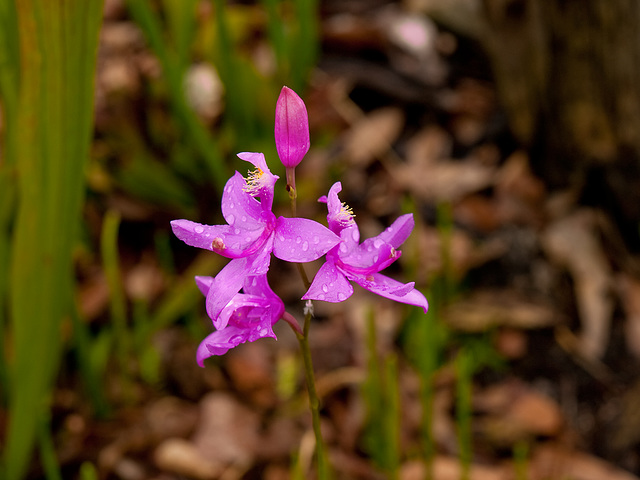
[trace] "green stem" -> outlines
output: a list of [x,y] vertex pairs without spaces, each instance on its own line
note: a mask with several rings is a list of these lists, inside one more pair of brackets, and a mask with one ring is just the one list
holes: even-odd
[[309,344],[308,337],[312,315],[310,310],[305,315],[304,325],[301,333],[294,328],[299,344],[304,363],[305,374],[309,398],[309,402],[312,418],[312,424],[316,442],[316,450],[318,474],[318,480],[330,479],[326,450],[322,436],[320,418],[320,400],[317,393],[313,366]]

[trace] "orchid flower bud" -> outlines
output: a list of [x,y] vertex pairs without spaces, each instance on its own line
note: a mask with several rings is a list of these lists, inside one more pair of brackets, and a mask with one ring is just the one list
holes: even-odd
[[278,155],[282,163],[288,170],[296,167],[300,162],[309,149],[310,145],[308,118],[307,110],[303,101],[293,90],[285,86],[282,89],[276,104],[275,115],[275,141]]

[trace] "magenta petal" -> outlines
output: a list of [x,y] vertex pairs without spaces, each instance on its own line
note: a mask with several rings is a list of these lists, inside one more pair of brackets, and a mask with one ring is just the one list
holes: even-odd
[[279,158],[285,167],[294,167],[298,165],[309,149],[310,145],[308,118],[306,107],[303,101],[294,91],[287,87],[283,87],[277,101],[275,113],[275,124],[274,133],[276,146]]
[[392,225],[376,237],[372,238],[372,240],[379,239],[390,244],[395,248],[399,248],[402,244],[410,235],[414,227],[415,223],[413,218],[413,214],[406,214],[397,218]]
[[257,168],[256,172],[250,173],[249,177],[245,183],[243,190],[250,195],[260,197],[261,201],[261,210],[271,212],[273,203],[274,193],[274,187],[276,182],[279,177],[272,174],[267,165],[264,154],[253,152],[243,152],[238,154],[238,157],[253,164]]
[[301,299],[319,300],[336,303],[344,301],[351,296],[353,292],[353,288],[342,272],[338,270],[332,261],[327,261],[318,271],[309,289]]
[[195,276],[196,285],[197,285],[202,294],[206,297],[212,284],[214,280],[214,277],[208,276]]
[[200,344],[197,350],[196,357],[198,365],[203,367],[205,359],[211,356],[225,354],[228,350],[237,346],[242,343],[255,341],[260,338],[271,337],[276,338],[270,325],[265,325],[257,325],[257,329],[251,329],[230,325],[223,329],[215,331],[207,336]]
[[231,260],[216,276],[210,287],[206,297],[206,307],[207,313],[213,321],[216,328],[223,328],[225,325],[216,324],[221,311],[232,299],[234,295],[238,293],[243,284],[248,266],[248,260],[245,258]]
[[264,154],[259,152],[242,152],[237,154],[238,157],[243,160],[253,164],[257,168],[261,170],[265,173],[271,174],[270,170],[268,167]]
[[428,311],[428,303],[424,295],[414,288],[414,283],[403,284],[395,280],[378,273],[366,276],[349,276],[350,279],[364,288],[376,294],[395,301],[421,307],[425,313]]
[[346,269],[355,273],[366,274],[377,273],[385,268],[395,261],[400,255],[400,251],[395,250],[392,246],[378,239],[366,239],[363,243],[353,250],[347,255],[339,255],[340,262],[343,263]]
[[256,276],[266,275],[270,265],[271,253],[273,249],[273,235],[271,235],[258,252],[250,257],[248,266],[247,275]]
[[273,252],[275,256],[283,260],[291,262],[307,262],[312,261],[322,256],[340,242],[339,237],[322,225],[312,220],[300,218],[291,218],[279,217],[276,222],[274,245]]
[[237,258],[246,257],[262,250],[266,240],[270,234],[268,230],[264,229],[252,230],[246,230],[236,227],[229,226],[226,230],[219,233],[219,235],[212,240],[212,250],[217,253],[228,258]]
[[241,226],[244,229],[254,229],[261,228],[263,223],[261,219],[262,208],[260,203],[255,198],[245,191],[246,181],[239,172],[235,172],[234,176],[229,180],[225,186],[222,197],[221,206],[223,216],[228,224]]
[[182,219],[170,221],[174,235],[188,245],[213,251],[212,244],[213,239],[217,238],[229,231],[229,225],[205,225],[187,220]]

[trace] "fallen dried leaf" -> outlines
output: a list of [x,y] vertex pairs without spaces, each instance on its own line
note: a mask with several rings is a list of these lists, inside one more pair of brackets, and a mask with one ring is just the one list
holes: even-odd
[[611,268],[595,230],[596,219],[593,210],[581,209],[550,224],[542,235],[542,245],[550,258],[567,269],[573,278],[581,325],[579,352],[590,360],[600,359],[606,350],[609,337],[609,329],[614,307],[611,292],[613,281]]
[[198,480],[212,480],[219,477],[224,469],[224,466],[211,460],[208,456],[203,455],[192,443],[180,438],[172,438],[164,441],[157,447],[154,453],[154,460],[157,467],[162,470]]
[[559,479],[584,480],[638,480],[637,476],[616,467],[599,458],[584,453],[571,450],[556,444],[546,444],[535,449],[529,463],[529,480]]
[[401,109],[390,107],[386,107],[371,112],[354,125],[347,133],[344,143],[345,154],[350,162],[361,167],[369,164],[387,152],[400,133],[404,122],[404,115]]
[[[442,456],[436,456],[432,464],[433,478],[440,480],[459,480],[462,476],[462,469],[459,460],[454,458]],[[512,472],[507,468],[500,466],[487,466],[474,464],[470,466],[469,480],[507,480],[512,478]],[[421,461],[409,461],[401,467],[400,476],[400,480],[421,480],[426,478],[426,465]]]
[[480,332],[496,326],[505,326],[528,329],[547,327],[556,324],[559,316],[548,306],[532,302],[509,290],[479,290],[467,299],[460,300],[446,309],[443,315],[446,322],[455,329],[470,332]]
[[193,442],[200,452],[211,461],[227,465],[248,466],[254,461],[258,444],[259,415],[241,404],[229,394],[216,392],[206,395],[200,402],[201,411],[199,424],[193,438]]

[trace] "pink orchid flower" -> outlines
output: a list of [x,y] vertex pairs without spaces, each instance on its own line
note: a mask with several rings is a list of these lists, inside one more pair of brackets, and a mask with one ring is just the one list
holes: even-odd
[[263,154],[245,152],[237,156],[253,164],[257,168],[246,180],[237,172],[227,183],[223,192],[221,206],[226,225],[205,225],[187,220],[173,220],[171,224],[174,234],[188,245],[213,251],[231,260],[212,281],[206,296],[206,309],[216,328],[221,331],[226,325],[230,317],[221,315],[222,311],[240,290],[248,277],[267,274],[271,253],[282,260],[299,263],[312,261],[320,257],[340,242],[339,236],[311,219],[276,217],[272,211],[275,181],[279,178],[270,172]]
[[421,307],[427,312],[428,303],[424,295],[414,288],[414,282],[404,284],[379,273],[399,258],[401,253],[398,249],[410,234],[414,226],[413,214],[402,215],[389,227],[379,235],[359,243],[360,235],[352,210],[340,201],[338,194],[342,188],[341,183],[337,182],[330,188],[329,195],[318,200],[327,203],[328,213],[327,217],[329,228],[341,238],[341,242],[327,253],[326,261],[317,273],[309,289],[302,299],[321,300],[335,303],[343,301],[352,295],[353,289],[351,281],[374,293],[392,300]]

